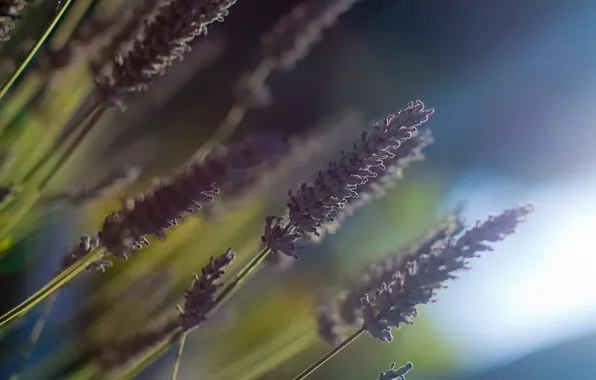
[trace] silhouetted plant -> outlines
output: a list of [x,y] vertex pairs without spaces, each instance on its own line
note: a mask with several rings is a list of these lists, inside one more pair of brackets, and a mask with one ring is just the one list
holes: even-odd
[[[234,81],[232,105],[214,133],[199,145],[190,160],[178,171],[157,181],[136,197],[123,197],[120,208],[107,214],[95,235],[85,235],[65,253],[58,272],[44,287],[0,317],[0,328],[6,328],[42,302],[46,302],[21,356],[23,364],[36,343],[59,289],[86,270],[103,272],[112,265],[109,254],[124,259],[148,245],[151,238],[165,239],[167,231],[213,200],[220,191],[226,194],[220,207],[208,207],[200,224],[217,223],[216,218],[259,198],[282,199],[283,188],[302,184],[285,198],[285,212],[266,217],[258,251],[231,275],[226,274],[236,256],[229,247],[222,255],[212,257],[195,276],[176,312],[172,306],[159,315],[142,315],[151,322],[138,325],[123,338],[108,338],[85,353],[93,359],[81,377],[130,378],[178,343],[171,379],[177,378],[187,334],[199,328],[204,331],[214,312],[228,301],[267,259],[274,263],[286,258],[299,258],[299,249],[320,241],[326,234],[334,232],[345,218],[398,185],[405,169],[424,158],[423,150],[435,141],[429,129],[422,129],[436,110],[417,100],[358,134],[353,128],[363,122],[352,113],[347,114],[332,128],[323,132],[318,130],[289,142],[277,133],[258,134],[227,142],[249,110],[273,105],[274,91],[266,83],[271,72],[292,70],[320,42],[324,31],[334,25],[358,0],[309,0],[294,6],[260,38],[260,63]],[[152,83],[190,50],[190,41],[205,34],[214,23],[223,21],[237,0],[143,0],[123,10],[89,12],[84,20],[76,20],[71,38],[48,44],[28,73],[35,79],[28,92],[14,95],[17,104],[39,106],[45,87],[51,88],[78,65],[91,72],[87,103],[78,99],[77,106],[55,102],[70,112],[72,119],[60,120],[61,129],[52,129],[47,147],[28,159],[32,144],[13,153],[14,130],[9,121],[0,120],[0,242],[10,246],[14,237],[22,238],[18,224],[41,206],[66,204],[74,208],[107,198],[138,180],[141,173],[137,167],[120,166],[104,177],[95,173],[74,185],[47,193],[48,184],[59,174],[70,157],[87,138],[108,107],[125,111],[127,95],[148,91]],[[466,230],[457,209],[442,216],[431,230],[411,245],[399,247],[383,258],[361,268],[342,290],[323,298],[316,308],[316,334],[335,347],[294,378],[303,380],[365,332],[384,342],[393,341],[392,330],[413,322],[419,305],[431,302],[447,280],[456,279],[455,272],[469,269],[468,261],[512,233],[533,209],[530,204],[513,207]],[[166,239],[162,254],[139,275],[135,293],[133,282],[117,287],[115,301],[125,304],[132,298],[151,298],[151,292],[159,290],[160,310],[171,294],[183,292],[174,284],[169,253],[181,247],[168,247]],[[10,59],[16,70],[0,91],[0,100],[19,85],[16,80],[53,29],[71,1],[60,4],[49,25],[18,68],[15,56]],[[0,39],[5,39],[23,7],[34,0],[0,1]],[[413,366],[410,362],[399,368],[392,362],[388,370],[381,372],[377,380],[403,379]],[[323,160],[329,164],[309,174],[312,165],[319,166]],[[141,256],[141,265],[156,257]],[[14,120],[20,114],[8,106]],[[153,265],[159,265],[161,272],[150,272]],[[107,314],[115,309],[103,304]],[[344,332],[356,329],[350,336]]]

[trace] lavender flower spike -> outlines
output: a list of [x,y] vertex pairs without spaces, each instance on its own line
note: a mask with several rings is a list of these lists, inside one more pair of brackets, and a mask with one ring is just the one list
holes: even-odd
[[458,234],[463,231],[464,225],[455,211],[446,215],[421,239],[412,245],[398,248],[390,256],[372,263],[358,271],[357,277],[349,281],[347,289],[340,292],[337,300],[336,307],[340,318],[343,323],[349,325],[359,324],[361,319],[361,299],[364,293],[373,293],[384,283],[390,282],[394,274],[402,269],[405,262],[412,260],[431,251],[434,246],[441,243],[446,239]]
[[403,170],[409,166],[412,162],[424,160],[423,149],[434,142],[431,132],[427,129],[422,133],[412,133],[412,137],[406,141],[396,150],[392,150],[393,156],[384,160],[384,164],[385,168],[370,168],[375,172],[376,176],[358,188],[359,198],[349,198],[342,209],[339,210],[333,222],[327,222],[321,225],[317,235],[312,234],[307,237],[313,242],[320,242],[327,233],[334,234],[340,227],[342,222],[348,216],[352,214],[359,208],[364,206],[374,198],[378,198],[384,196],[390,188],[394,187],[403,175]]
[[300,189],[295,193],[289,192],[290,199],[287,204],[289,220],[287,226],[281,226],[279,220],[268,219],[263,240],[273,251],[295,256],[293,247],[294,241],[283,245],[282,238],[284,234],[278,235],[270,231],[290,231],[302,237],[308,234],[319,234],[318,229],[325,223],[332,222],[338,211],[343,208],[349,198],[358,198],[358,187],[364,185],[368,180],[377,176],[379,171],[385,170],[384,160],[395,156],[394,150],[398,149],[400,145],[412,137],[417,131],[416,127],[426,122],[435,109],[426,109],[422,101],[409,102],[408,107],[395,114],[390,115],[381,122],[376,123],[371,132],[363,132],[359,141],[350,152],[342,152],[339,160],[330,162],[327,170],[320,171],[314,185],[303,183]]
[[148,244],[147,235],[164,236],[166,230],[182,219],[185,212],[192,212],[201,207],[201,203],[211,201],[213,195],[219,191],[218,186],[224,186],[231,181],[234,181],[248,169],[259,165],[272,156],[278,154],[281,147],[275,135],[262,135],[230,146],[219,152],[214,152],[203,161],[193,163],[185,168],[173,179],[162,181],[150,191],[126,202],[121,209],[108,215],[99,233],[100,243],[114,255],[126,259],[128,254]]
[[413,363],[409,362],[405,365],[398,368],[395,367],[395,363],[391,363],[388,372],[381,372],[377,380],[392,380],[394,379],[405,380],[405,376],[413,367]]
[[203,267],[201,275],[194,274],[194,280],[190,289],[186,291],[185,297],[186,301],[183,309],[179,306],[180,320],[180,325],[183,330],[187,331],[197,327],[206,319],[206,314],[213,304],[217,290],[223,285],[216,282],[225,272],[225,268],[234,260],[235,256],[230,247],[225,253],[216,258],[212,257],[207,265]]
[[533,206],[530,204],[506,210],[500,216],[491,216],[485,223],[478,222],[475,227],[467,231],[457,239],[450,239],[442,246],[434,249],[428,254],[421,255],[406,263],[402,269],[394,275],[393,281],[388,284],[384,284],[379,288],[375,299],[370,299],[367,293],[362,299],[363,326],[372,336],[384,341],[392,341],[391,327],[397,328],[403,323],[412,323],[413,318],[417,315],[416,305],[432,302],[437,289],[446,287],[443,283],[450,279],[456,279],[455,271],[469,269],[467,259],[480,256],[476,252],[493,250],[486,242],[496,242],[502,240],[508,235],[513,233],[517,225],[525,220],[526,215],[533,211]]
[[206,314],[213,303],[215,294],[222,285],[217,282],[225,272],[226,267],[234,260],[235,254],[229,249],[217,258],[211,257],[209,263],[203,267],[201,275],[195,274],[191,288],[186,291],[184,309],[178,306],[179,315],[162,323],[159,327],[142,330],[123,340],[115,343],[104,349],[99,356],[99,364],[102,369],[107,371],[123,365],[143,352],[180,330],[188,331],[199,326],[199,324],[206,320]]
[[176,60],[181,60],[184,54],[190,50],[188,43],[196,37],[207,32],[207,28],[216,21],[222,22],[224,17],[228,15],[228,10],[237,0],[173,0],[171,1],[162,1],[154,19],[146,22],[141,32],[131,37],[132,48],[125,54],[114,57],[110,69],[96,77],[95,80],[101,101],[107,106],[114,106],[124,110],[125,106],[122,98],[125,93],[145,91],[151,83],[156,75],[163,75],[166,69]]
[[331,305],[323,303],[317,309],[317,323],[318,333],[325,341],[335,345],[340,344],[344,339],[342,332],[341,334],[339,317]]
[[296,5],[289,14],[283,16],[262,39],[262,44],[268,57],[275,61],[277,68],[292,69],[299,61],[307,56],[313,45],[321,39],[324,30],[332,26],[342,14],[348,11],[358,0],[311,0]]

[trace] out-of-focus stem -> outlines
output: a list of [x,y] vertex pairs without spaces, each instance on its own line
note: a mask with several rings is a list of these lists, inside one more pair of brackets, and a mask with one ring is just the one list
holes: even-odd
[[28,182],[51,157],[55,153],[60,150],[63,145],[72,135],[74,133],[79,130],[83,122],[97,110],[98,105],[95,104],[83,112],[73,123],[72,127],[68,129],[65,133],[57,138],[54,142],[52,146],[44,156],[40,158],[36,165],[27,172],[22,181],[24,183]]
[[365,331],[363,327],[362,327],[354,333],[349,337],[318,360],[294,378],[293,380],[301,380],[306,378],[316,371],[319,368],[334,356],[346,347],[361,335]]
[[0,327],[4,326],[15,318],[26,313],[30,310],[81,272],[94,261],[96,261],[103,253],[103,248],[99,247],[91,251],[78,261],[63,271],[42,288],[31,296],[8,312],[1,316],[0,317]]
[[0,100],[5,96],[8,91],[24,70],[37,52],[56,26],[71,4],[73,0],[65,0],[63,5],[47,27],[42,35],[31,49],[29,53],[25,59],[8,80],[0,89]]
[[183,352],[186,339],[187,333],[185,330],[183,333],[182,331],[179,341],[179,348],[177,352],[171,377],[171,380],[176,380],[178,375],[181,359]]
[[110,374],[110,378],[117,380],[131,379],[148,365],[158,358],[169,349],[171,345],[179,339],[183,333],[182,329],[178,329],[146,352],[143,356],[139,357],[136,361],[112,374]]
[[[214,132],[201,146],[194,154],[190,161],[201,160],[206,156],[219,144],[224,142],[230,137],[241,122],[248,111],[245,105],[238,100],[230,109],[224,119]],[[255,69],[250,75],[248,79],[248,85],[257,87],[263,85],[275,67],[274,62],[269,59],[264,59]]]
[[87,135],[88,135],[107,109],[103,106],[96,105],[89,119],[79,134],[67,149],[60,157],[58,161],[46,176],[40,183],[38,187],[38,191],[42,192],[59,170],[73,154],[78,146],[79,146]]

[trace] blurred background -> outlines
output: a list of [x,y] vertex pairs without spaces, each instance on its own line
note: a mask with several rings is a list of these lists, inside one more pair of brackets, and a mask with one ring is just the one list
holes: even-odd
[[[183,379],[290,379],[332,347],[317,338],[315,309],[321,295],[336,292],[366,264],[388,254],[424,233],[442,213],[463,202],[462,214],[468,226],[519,202],[533,201],[537,210],[516,233],[471,264],[473,268],[439,294],[437,303],[422,307],[415,324],[396,330],[394,343],[383,344],[367,336],[352,344],[313,375],[312,379],[373,379],[392,362],[415,364],[407,380],[596,379],[592,356],[596,346],[596,297],[590,286],[596,270],[591,234],[596,226],[596,140],[591,116],[596,98],[596,47],[593,43],[596,3],[592,1],[361,0],[354,4],[291,71],[274,71],[266,82],[271,95],[261,108],[248,110],[230,140],[261,132],[281,132],[294,150],[289,171],[268,172],[262,186],[246,194],[232,191],[221,203],[191,217],[127,261],[118,261],[104,273],[84,273],[60,292],[39,339],[26,359],[21,358],[43,305],[0,332],[0,379],[17,372],[22,379],[90,378],[89,365],[103,348],[174,313],[193,277],[209,259],[231,245],[239,255],[232,274],[258,252],[265,216],[282,214],[288,190],[297,188],[358,137],[359,130],[418,99],[437,110],[427,125],[437,141],[424,150],[425,160],[411,165],[394,188],[348,217],[337,232],[303,249],[301,261],[286,265],[269,263],[201,328],[188,336],[179,377]],[[0,310],[6,311],[47,283],[57,271],[64,256],[82,235],[97,232],[106,213],[119,207],[120,199],[148,189],[154,178],[171,175],[214,133],[234,103],[238,81],[262,60],[261,36],[299,1],[239,0],[223,23],[214,24],[206,37],[197,38],[182,62],[176,63],[145,92],[128,97],[126,112],[109,111],[35,205],[0,236]],[[115,19],[134,10],[135,2],[127,0],[77,0],[33,62],[0,105],[0,142],[7,161],[0,186],[17,182],[91,98],[94,84],[88,66],[103,34],[100,21]],[[0,45],[0,77],[6,81],[55,13],[56,1],[38,1],[24,9],[10,40]],[[81,203],[57,202],[52,196],[93,185],[124,167],[140,167],[140,177],[106,196]],[[138,375],[139,379],[168,379],[175,352],[171,351]]]

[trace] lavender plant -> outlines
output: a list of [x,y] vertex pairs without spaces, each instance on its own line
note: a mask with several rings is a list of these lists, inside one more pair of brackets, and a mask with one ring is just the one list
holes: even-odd
[[215,152],[204,161],[185,166],[177,176],[170,180],[160,182],[151,190],[140,196],[126,200],[121,209],[110,213],[105,219],[101,229],[97,234],[97,243],[91,244],[89,238],[83,236],[80,248],[68,254],[65,259],[69,266],[38,292],[7,313],[0,317],[0,326],[25,313],[84,269],[91,266],[103,270],[107,265],[103,258],[109,252],[122,259],[128,259],[127,253],[133,252],[149,244],[146,235],[165,236],[165,230],[177,224],[183,217],[183,213],[191,213],[200,208],[202,202],[213,200],[212,194],[219,192],[216,184],[235,179],[251,166],[256,166],[276,153],[281,146],[278,136],[268,135],[249,139],[221,151]]
[[216,258],[211,257],[209,263],[202,268],[201,275],[195,274],[191,287],[186,291],[184,307],[178,306],[179,317],[169,319],[158,328],[140,331],[130,338],[106,348],[102,353],[99,359],[101,368],[106,371],[122,366],[144,351],[167,339],[180,336],[184,337],[187,332],[196,328],[207,319],[206,314],[213,305],[217,291],[223,285],[217,281],[225,274],[226,268],[234,261],[235,255],[229,247],[226,252]]
[[[123,196],[120,209],[107,213],[96,234],[84,235],[63,257],[58,274],[36,293],[0,317],[2,330],[45,300],[45,308],[37,320],[23,357],[34,348],[59,289],[72,281],[80,281],[82,271],[103,272],[113,266],[109,254],[125,260],[143,248],[143,254],[111,272],[102,282],[134,272],[135,266],[146,266],[145,280],[158,278],[154,253],[145,248],[153,238],[168,255],[159,263],[164,271],[207,245],[213,250],[239,242],[243,253],[261,243],[261,250],[244,261],[240,269],[221,282],[237,255],[230,250],[210,258],[185,292],[177,313],[163,299],[178,301],[169,288],[178,292],[182,281],[160,290],[160,306],[143,308],[139,321],[123,338],[108,340],[84,353],[93,359],[72,378],[130,378],[178,343],[171,379],[179,376],[187,334],[197,329],[197,336],[207,331],[217,309],[228,302],[267,258],[299,258],[299,250],[335,231],[346,217],[391,191],[411,164],[424,158],[422,151],[435,141],[430,131],[421,129],[435,112],[421,101],[413,101],[360,134],[350,134],[354,121],[341,121],[340,127],[325,135],[317,131],[290,149],[278,134],[252,135],[231,143],[227,142],[249,110],[273,105],[273,90],[265,83],[272,72],[293,70],[321,40],[323,33],[356,4],[357,0],[309,0],[295,6],[261,37],[261,62],[234,82],[232,104],[220,125],[204,142],[192,147],[193,159],[178,171],[159,180],[136,197]],[[65,74],[82,63],[90,69],[92,79],[87,90],[90,101],[70,109],[68,120],[60,120],[48,144],[49,150],[27,160],[21,146],[14,161],[25,161],[22,172],[0,173],[0,239],[11,241],[21,220],[26,219],[37,206],[63,202],[76,207],[114,198],[114,188],[128,195],[130,188],[145,180],[139,171],[124,167],[103,179],[92,178],[47,194],[46,189],[78,147],[83,144],[108,108],[124,111],[129,94],[147,92],[156,78],[176,69],[175,62],[184,58],[194,38],[205,35],[213,24],[224,20],[237,0],[145,0],[107,18],[86,19],[67,42],[53,44],[38,61],[32,73],[53,91]],[[419,305],[434,302],[434,296],[457,271],[469,269],[467,261],[513,232],[533,209],[531,205],[520,205],[464,231],[464,223],[455,211],[438,220],[434,228],[412,245],[397,248],[384,258],[363,267],[344,289],[322,300],[313,319],[312,339],[316,334],[336,347],[294,378],[304,379],[365,332],[384,342],[393,341],[392,329],[414,322]],[[288,193],[285,214],[266,217],[262,235],[247,227],[254,239],[236,239],[235,234],[219,235],[208,229],[222,222],[194,212],[213,201],[220,191],[228,195],[231,215],[265,194],[282,194],[277,187],[298,179],[304,183]],[[58,11],[25,60],[0,91],[1,100],[72,2],[68,0]],[[0,7],[0,36],[10,28],[24,2],[8,2]],[[324,169],[305,175],[316,153],[340,152]],[[398,369],[393,362],[377,379],[403,379],[413,366],[409,362]],[[205,230],[200,239],[175,234],[185,226],[195,227],[187,235],[196,235]],[[339,152],[343,137],[356,141],[350,148]],[[126,296],[113,299],[126,313]],[[186,263],[178,266],[176,272],[192,272]],[[10,98],[31,101],[34,95]],[[146,315],[153,309],[160,309],[160,315]],[[116,309],[103,304],[105,314]],[[359,327],[347,338],[343,332]],[[221,224],[228,230],[229,218]],[[132,297],[141,298],[125,287]]]
[[446,239],[442,246],[434,248],[427,253],[421,253],[410,258],[393,274],[391,283],[382,283],[372,298],[365,292],[361,300],[362,316],[362,326],[316,362],[295,377],[295,380],[305,379],[326,362],[351,343],[365,331],[373,337],[385,342],[391,342],[393,338],[391,328],[397,328],[404,324],[412,324],[418,312],[416,306],[435,301],[436,290],[447,287],[444,282],[459,278],[453,272],[470,269],[468,259],[481,256],[477,252],[490,251],[494,250],[488,243],[501,241],[507,236],[515,232],[517,225],[525,221],[528,214],[533,211],[533,204],[528,204],[505,210],[499,216],[491,216],[484,222],[478,221],[475,226],[456,238]]
[[382,284],[378,289],[375,298],[370,298],[366,293],[362,299],[363,329],[376,338],[386,341],[392,341],[391,326],[396,328],[405,323],[411,323],[417,312],[416,306],[432,302],[437,289],[446,288],[443,282],[459,278],[453,272],[470,269],[467,259],[481,256],[477,252],[490,251],[494,249],[486,242],[498,242],[514,232],[518,223],[524,222],[526,216],[533,210],[533,206],[529,204],[505,210],[501,215],[489,217],[485,222],[478,222],[475,227],[466,231],[456,239],[449,239],[441,246],[434,249],[428,253],[421,254],[406,262],[402,270],[395,273],[391,282]]
[[268,32],[261,37],[262,60],[253,71],[243,74],[234,86],[233,90],[236,100],[224,119],[215,132],[202,147],[198,149],[193,157],[199,158],[207,154],[212,147],[227,139],[241,122],[249,109],[262,108],[273,104],[273,97],[271,91],[266,84],[267,79],[272,72],[276,70],[288,71],[296,67],[299,61],[305,58],[314,45],[322,39],[323,31],[333,25],[341,15],[349,10],[358,0],[305,0],[292,8],[290,12],[279,19]]
[[345,338],[343,332],[347,327],[362,324],[361,298],[374,292],[385,283],[390,282],[393,278],[394,274],[400,270],[407,261],[429,252],[446,240],[458,234],[463,230],[464,226],[457,213],[449,213],[440,219],[433,228],[428,231],[420,240],[405,247],[398,247],[394,252],[379,260],[362,267],[354,277],[347,281],[346,288],[339,292],[335,291],[330,292],[337,295],[333,298],[329,298],[322,302],[317,310],[319,335],[322,339],[331,344],[337,344]]
[[375,172],[385,170],[384,160],[395,157],[395,152],[418,131],[416,127],[426,122],[435,109],[427,109],[421,101],[409,102],[407,108],[388,116],[384,121],[376,123],[371,132],[363,132],[359,144],[355,144],[351,152],[342,152],[339,160],[330,162],[327,170],[319,172],[317,178],[311,187],[304,183],[296,193],[289,192],[288,211],[288,222],[283,222],[281,217],[268,217],[262,241],[274,252],[296,257],[295,241],[311,234],[320,235],[319,230],[323,224],[333,222],[336,215],[345,205],[349,199],[358,197],[357,189],[378,176]]
[[184,53],[191,49],[187,43],[197,36],[206,33],[208,26],[216,21],[223,21],[224,17],[228,15],[228,8],[235,4],[236,0],[226,0],[216,1],[208,0],[198,1],[179,0],[171,2],[152,1],[144,4],[146,16],[137,21],[140,24],[114,57],[110,65],[96,77],[96,83],[101,101],[106,105],[124,109],[123,94],[127,92],[146,91],[154,76],[164,74],[166,68],[172,65],[173,61],[182,58]]

